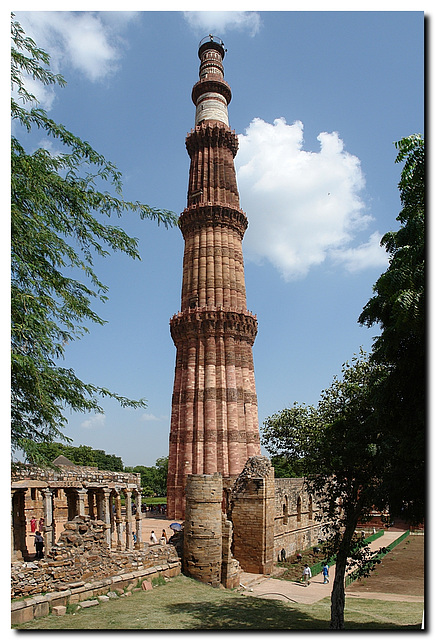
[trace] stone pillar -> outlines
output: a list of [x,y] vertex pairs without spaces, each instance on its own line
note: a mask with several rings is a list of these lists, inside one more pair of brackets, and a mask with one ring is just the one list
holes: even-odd
[[109,549],[111,548],[111,526],[110,501],[110,497],[111,489],[103,489],[103,520],[105,524],[105,537],[106,543]]
[[131,489],[124,489],[126,511],[125,528],[125,538],[126,536],[125,546],[126,550],[133,550],[132,527],[132,510]]
[[81,517],[85,516],[85,499],[87,494],[87,490],[85,489],[79,489],[78,491],[77,489],[78,503],[78,516]]
[[255,456],[248,459],[244,469],[235,482],[231,500],[231,517],[233,525],[233,553],[244,571],[255,573],[268,574],[272,572],[274,557],[274,527],[275,505],[275,491],[274,470],[268,458],[261,456]]
[[97,519],[96,518],[96,500],[95,491],[92,489],[88,489],[88,504],[89,516],[91,520]]
[[115,518],[117,537],[117,547],[116,545],[117,550],[122,550],[122,527],[121,504],[121,498],[119,493],[116,493],[115,498],[115,508],[116,506]]
[[222,513],[221,509],[222,495],[222,476],[218,473],[211,475],[191,475],[187,476],[186,493],[186,510],[184,526],[184,567],[187,574],[198,580],[216,587],[220,586],[221,580],[222,546]]
[[142,507],[141,493],[137,491],[137,509],[135,517],[136,521],[136,541],[135,548],[139,550],[143,548],[142,533],[142,514],[141,516],[142,511],[141,507]]
[[53,536],[53,507],[52,503],[53,495],[52,490],[48,488],[44,488],[42,491],[43,497],[44,519],[44,530],[43,534],[44,540],[44,551],[45,555],[46,555],[54,543]]
[[101,489],[96,491],[95,495],[96,509],[96,519],[102,521],[104,521],[104,495]]

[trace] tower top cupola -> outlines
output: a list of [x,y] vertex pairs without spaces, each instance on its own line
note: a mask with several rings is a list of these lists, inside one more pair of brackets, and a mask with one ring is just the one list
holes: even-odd
[[231,100],[231,90],[229,85],[224,79],[224,70],[222,62],[226,52],[223,41],[219,38],[210,34],[210,35],[202,39],[199,44],[198,55],[200,59],[199,80],[194,86],[192,90],[192,99],[196,107],[195,126],[206,120],[213,120],[222,122],[229,126],[228,111],[227,107]]

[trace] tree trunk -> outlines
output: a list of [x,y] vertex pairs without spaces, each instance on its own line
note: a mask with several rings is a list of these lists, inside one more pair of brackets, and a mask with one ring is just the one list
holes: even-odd
[[347,563],[347,559],[351,551],[352,539],[360,513],[360,510],[355,509],[348,517],[346,526],[343,533],[336,557],[335,577],[331,597],[331,612],[330,629],[344,629],[345,586],[345,574]]
[[331,612],[330,629],[344,629],[344,618],[345,596],[344,582],[346,566],[347,554],[339,553],[336,558],[335,575],[331,599]]

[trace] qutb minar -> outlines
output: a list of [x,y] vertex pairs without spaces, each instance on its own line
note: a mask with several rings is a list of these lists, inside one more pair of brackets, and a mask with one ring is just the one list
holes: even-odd
[[196,107],[195,126],[185,140],[190,162],[187,206],[180,217],[180,227],[185,241],[181,301],[181,310],[170,319],[170,332],[176,348],[176,359],[169,450],[167,513],[170,518],[184,519],[186,478],[188,474],[212,474],[218,471],[224,477],[235,477],[240,474],[248,458],[260,454],[260,441],[252,348],[257,332],[257,317],[247,310],[242,245],[242,240],[248,224],[246,215],[240,208],[234,161],[238,148],[237,136],[229,126],[227,107],[231,99],[231,90],[224,78],[223,59],[226,51],[221,40],[213,36],[201,40],[198,53],[200,60],[199,81],[193,86],[192,99]]

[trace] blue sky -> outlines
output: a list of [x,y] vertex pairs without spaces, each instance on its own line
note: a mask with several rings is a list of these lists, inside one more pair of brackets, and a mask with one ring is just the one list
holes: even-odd
[[[111,160],[123,174],[124,197],[181,213],[186,205],[189,160],[183,141],[194,124],[194,107],[189,94],[199,75],[198,41],[211,31],[222,38],[228,51],[224,59],[225,75],[234,95],[229,107],[230,125],[241,138],[236,163],[241,204],[250,221],[243,245],[248,309],[258,314],[259,332],[253,349],[260,421],[296,401],[313,405],[360,346],[369,351],[377,328],[360,327],[356,321],[388,259],[378,243],[385,231],[398,228],[400,166],[395,164],[394,141],[413,133],[424,133],[423,12],[318,11],[160,12],[15,12],[27,32],[52,56],[52,69],[63,74],[68,86],[37,94],[50,115]],[[105,415],[68,414],[66,433],[75,445],[84,444],[121,456],[125,465],[151,465],[168,450],[175,349],[169,333],[169,318],[180,309],[183,240],[179,229],[166,230],[129,214],[118,223],[140,242],[141,263],[116,254],[96,263],[99,276],[109,287],[109,302],[94,307],[108,324],[90,327],[90,334],[68,346],[65,362],[84,380],[134,398],[146,397],[147,410],[124,410],[112,401],[103,402]],[[46,143],[37,132],[26,138],[29,150]]]

